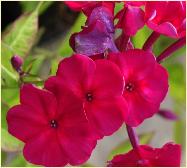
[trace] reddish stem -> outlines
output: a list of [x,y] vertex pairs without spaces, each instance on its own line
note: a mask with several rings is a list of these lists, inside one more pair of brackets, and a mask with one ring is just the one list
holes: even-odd
[[158,63],[160,63],[165,59],[168,57],[174,52],[185,45],[186,44],[186,40],[184,36],[183,38],[182,38],[178,40],[174,43],[172,44],[161,53],[156,59]]
[[117,48],[121,51],[126,51],[127,49],[128,43],[130,39],[130,37],[124,34],[126,33],[122,32],[122,34],[117,38],[115,42],[117,46]]
[[152,33],[148,38],[144,44],[143,46],[143,50],[148,51],[150,51],[151,50],[153,45],[160,36],[160,33],[154,32],[152,32]]
[[131,38],[123,33],[122,40],[121,51],[126,51],[127,50],[127,46],[130,39]]
[[139,142],[139,140],[137,134],[136,134],[134,129],[132,129],[134,128],[126,124],[126,127],[130,141],[133,148],[138,148]]

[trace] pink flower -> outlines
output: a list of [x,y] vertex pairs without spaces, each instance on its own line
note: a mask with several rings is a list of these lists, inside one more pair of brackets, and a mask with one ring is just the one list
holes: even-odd
[[[116,131],[123,123],[122,111],[126,108],[126,103],[122,96],[124,85],[123,77],[119,69],[115,64],[108,60],[98,60],[94,61],[86,56],[82,55],[73,55],[72,57],[66,58],[60,62],[57,73],[57,76],[52,77],[45,83],[45,88],[51,91],[56,95],[57,93],[56,88],[60,87],[64,84],[68,88],[74,92],[76,96],[77,96],[84,101],[84,105],[85,115],[88,121],[92,127],[94,132],[102,138],[104,136],[110,135]],[[72,105],[77,102],[72,101],[67,95],[67,99]]]
[[147,26],[155,31],[170,37],[174,38],[178,38],[185,37],[186,33],[186,2],[184,1],[160,1],[156,2],[147,2],[145,6],[145,17],[147,24]]
[[[46,90],[39,89],[30,84],[28,84],[21,87],[20,104],[13,107],[9,110],[7,115],[8,129],[9,133],[16,137],[25,143],[23,154],[26,159],[30,162],[38,165],[49,166],[65,166],[66,164],[77,165],[81,164],[87,160],[90,156],[92,151],[96,144],[96,140],[93,139],[93,135],[91,134],[87,120],[85,118],[83,110],[83,105],[82,101],[62,86],[58,91],[60,94],[60,100],[58,96],[57,99],[54,94]],[[73,103],[73,104],[69,101],[70,99]]]
[[115,2],[108,2],[102,1],[104,2],[99,2],[91,1],[93,2],[75,1],[77,2],[69,1],[65,1],[65,4],[73,10],[76,11],[80,11],[82,10],[85,15],[88,16],[89,16],[94,8],[99,7],[101,6],[106,8],[110,10],[109,11],[111,12],[112,15],[114,12],[114,6]]
[[139,29],[143,27],[145,23],[144,20],[144,12],[140,7],[136,7],[143,4],[142,3],[138,4],[135,3],[137,2],[131,3],[129,2],[125,4],[123,9],[116,14],[115,18],[120,19],[115,27],[117,28],[121,28],[126,35],[129,36],[134,36]]
[[133,149],[127,153],[115,156],[111,161],[110,161],[108,166],[113,167],[180,167],[181,153],[181,149],[180,145],[171,143],[167,143],[161,148],[153,148],[147,145],[141,145],[137,148]]
[[126,4],[133,6],[138,6],[136,7],[144,6],[146,3],[146,1],[125,1]]
[[109,59],[115,62],[120,68],[123,74],[125,82],[125,85],[123,94],[124,98],[127,102],[128,106],[128,112],[124,109],[124,118],[126,123],[131,126],[137,126],[147,118],[153,116],[159,109],[160,104],[163,100],[167,92],[168,88],[168,80],[167,71],[160,65],[156,62],[154,57],[151,53],[139,49],[129,50],[125,52],[121,53],[109,53]]

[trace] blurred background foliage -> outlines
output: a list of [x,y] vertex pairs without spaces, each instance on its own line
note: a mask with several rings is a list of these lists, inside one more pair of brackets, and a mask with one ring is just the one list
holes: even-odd
[[[24,78],[24,82],[32,82],[39,86],[43,86],[43,81],[48,78],[49,75],[54,75],[56,71],[59,61],[65,57],[70,56],[73,52],[69,45],[69,39],[71,34],[80,31],[85,22],[86,18],[82,13],[73,12],[62,2],[45,1],[45,2],[30,1],[10,2],[3,1],[1,6],[2,14],[2,21],[1,62],[1,114],[1,166],[34,166],[24,160],[22,153],[23,144],[7,132],[6,115],[8,109],[19,102],[19,75],[11,68],[10,59],[13,55],[18,55],[24,58],[23,71],[28,71],[33,75]],[[186,89],[185,78],[185,54],[186,48],[184,47],[174,53],[169,59],[162,64],[168,69],[170,88],[169,93],[174,103],[174,109],[172,109],[180,118],[175,124],[173,132],[173,139],[178,143],[182,144],[183,151],[185,148],[185,139],[186,135],[185,116]],[[141,48],[151,32],[145,25],[132,39],[133,44],[137,48]],[[154,46],[154,52],[157,57],[167,46],[175,41],[175,40],[162,36],[161,37]],[[113,149],[108,157],[110,159],[117,154],[127,152],[131,148],[128,140],[124,140],[124,142]],[[149,143],[154,134],[153,132],[143,134],[139,135],[142,144]],[[116,14],[122,7],[122,3],[118,3],[115,9]],[[86,164],[82,166],[92,166],[94,165]]]

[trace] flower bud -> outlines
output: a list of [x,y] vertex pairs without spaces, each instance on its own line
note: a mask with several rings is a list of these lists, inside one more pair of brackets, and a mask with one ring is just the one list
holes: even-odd
[[12,57],[11,60],[12,67],[18,72],[21,72],[21,67],[23,63],[23,59],[19,56],[16,55]]
[[159,110],[158,114],[162,117],[169,120],[173,120],[174,121],[179,119],[177,115],[175,113],[168,110]]

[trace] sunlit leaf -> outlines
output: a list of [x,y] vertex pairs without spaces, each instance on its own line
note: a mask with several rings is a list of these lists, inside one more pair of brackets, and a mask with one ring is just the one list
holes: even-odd
[[[38,1],[19,1],[19,2],[21,5],[23,12],[32,12],[34,9],[35,11],[35,9],[39,3]],[[44,13],[49,6],[53,4],[51,3],[55,3],[52,1],[45,1],[40,8],[39,13],[40,14]]]
[[34,12],[21,15],[18,19],[13,22],[11,26],[9,26],[8,30],[5,30],[4,34],[3,32],[2,43],[3,49],[1,53],[2,57],[2,63],[8,70],[12,70],[10,60],[13,55],[26,56],[30,50],[34,42],[36,34],[37,34],[38,26],[38,10],[41,3],[37,7]]
[[136,35],[131,38],[134,46],[136,48],[140,48],[140,50],[143,46],[143,45],[151,33],[151,30],[146,27],[148,26],[145,26],[137,32]]
[[2,65],[1,66],[1,73],[2,77],[1,75],[2,82],[2,86],[10,87],[15,86],[15,87],[18,86],[18,75],[17,73],[13,73],[7,69],[7,68]]
[[123,10],[124,4],[122,1],[121,3],[116,3],[115,5],[114,12],[115,16],[122,8]]

